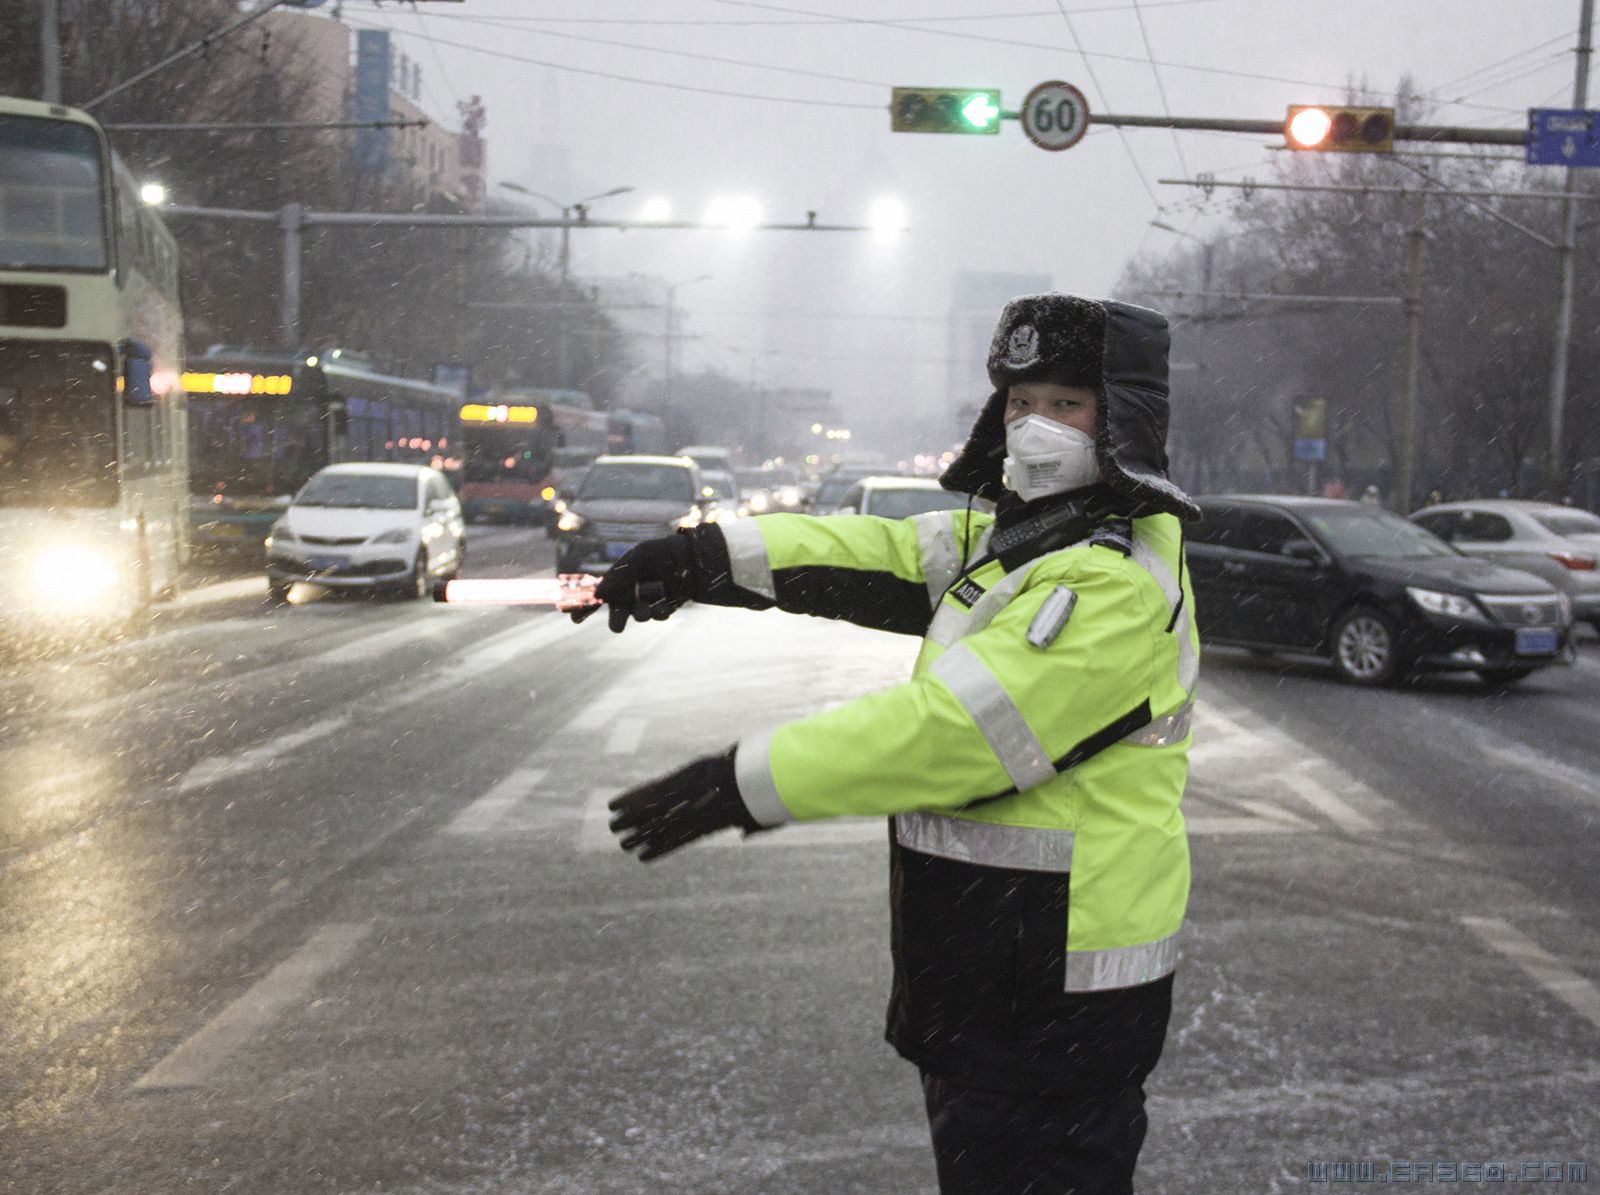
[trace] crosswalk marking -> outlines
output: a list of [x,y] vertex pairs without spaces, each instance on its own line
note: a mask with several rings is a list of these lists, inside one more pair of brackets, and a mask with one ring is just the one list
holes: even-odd
[[487,833],[495,830],[523,799],[527,797],[547,774],[544,768],[524,766],[517,768],[483,795],[465,808],[442,829],[441,833],[455,835]]
[[1500,918],[1462,917],[1461,923],[1492,949],[1516,964],[1541,987],[1596,1027],[1600,1027],[1600,992],[1595,985],[1548,953],[1529,937]]
[[[437,664],[411,685],[383,699],[362,705],[362,715],[369,719],[385,716],[456,685],[484,668],[503,664],[519,655],[541,647],[575,629],[569,621],[551,619],[535,625],[515,627],[488,640],[460,656]],[[270,765],[300,748],[344,730],[354,722],[354,713],[339,713],[280,735],[267,742],[231,753],[202,759],[185,773],[177,786],[182,793]],[[370,639],[389,641],[393,633],[383,633]],[[410,629],[412,642],[417,632]],[[346,656],[340,662],[352,662]]]
[[370,924],[332,923],[322,927],[303,945],[134,1083],[133,1090],[142,1092],[205,1086],[228,1057],[292,1006],[306,1002],[320,977],[340,965],[370,932]]

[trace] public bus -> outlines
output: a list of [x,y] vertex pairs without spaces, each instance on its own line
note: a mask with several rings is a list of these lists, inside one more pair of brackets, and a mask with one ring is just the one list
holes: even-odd
[[460,485],[459,390],[381,373],[365,357],[344,349],[291,353],[217,347],[192,360],[181,381],[189,401],[191,534],[197,548],[257,551],[296,491],[319,469],[331,463],[389,461],[432,465]]
[[461,408],[462,433],[465,446],[462,497],[464,513],[469,520],[488,519],[534,524],[554,521],[553,505],[564,474],[583,468],[608,449],[610,426],[607,414],[593,409],[591,398],[584,392],[560,389],[497,391],[481,401],[465,403]]
[[22,99],[0,98],[0,622],[25,634],[118,628],[140,617],[155,596],[175,590],[187,553],[184,502],[188,470],[184,398],[179,383],[183,337],[176,243],[93,118],[75,109]]
[[666,432],[662,420],[653,414],[628,410],[613,410],[609,414],[608,454],[664,454],[666,450]]

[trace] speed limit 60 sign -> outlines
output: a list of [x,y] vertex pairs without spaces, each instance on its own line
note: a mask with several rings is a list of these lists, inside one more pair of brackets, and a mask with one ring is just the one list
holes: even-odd
[[1025,134],[1036,146],[1051,151],[1065,150],[1076,144],[1086,134],[1090,117],[1088,103],[1081,91],[1070,84],[1060,81],[1048,81],[1037,85],[1028,93],[1021,110],[1021,121]]

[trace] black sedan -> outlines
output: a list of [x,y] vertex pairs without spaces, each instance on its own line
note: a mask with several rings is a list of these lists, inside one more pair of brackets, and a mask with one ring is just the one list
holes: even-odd
[[1355,502],[1275,496],[1242,495],[1201,498],[1204,521],[1188,526],[1188,565],[1196,598],[1198,628],[1204,643],[1326,658],[1349,682],[1382,685],[1417,670],[1471,670],[1493,685],[1512,682],[1554,662],[1570,662],[1572,615],[1569,601],[1541,578],[1462,555],[1439,539],[1394,513]]

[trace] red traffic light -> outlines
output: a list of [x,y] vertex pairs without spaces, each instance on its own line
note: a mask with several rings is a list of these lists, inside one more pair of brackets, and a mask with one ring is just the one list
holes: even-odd
[[1288,110],[1284,130],[1289,147],[1293,149],[1342,152],[1392,152],[1395,132],[1394,110],[1390,108],[1351,106],[1291,105]]

